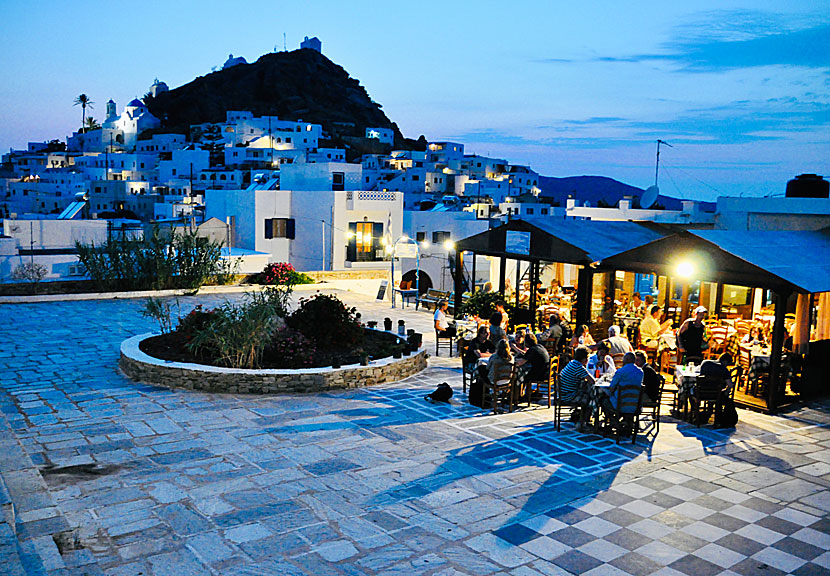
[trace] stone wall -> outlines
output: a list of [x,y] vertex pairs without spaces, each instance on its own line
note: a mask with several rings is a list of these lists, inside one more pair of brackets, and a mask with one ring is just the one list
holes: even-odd
[[401,380],[426,368],[426,353],[423,348],[416,353],[399,359],[387,358],[371,362],[368,366],[351,365],[340,368],[286,369],[235,369],[165,361],[150,357],[139,349],[139,343],[153,334],[146,334],[128,339],[122,343],[119,365],[124,374],[133,380],[170,387],[222,393],[246,393],[261,394],[284,393],[312,393],[344,388],[354,388]]

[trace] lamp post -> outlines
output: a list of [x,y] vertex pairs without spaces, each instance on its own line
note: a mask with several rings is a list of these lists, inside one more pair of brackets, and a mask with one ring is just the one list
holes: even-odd
[[416,258],[416,283],[415,287],[416,293],[416,300],[419,296],[420,262],[420,247],[417,241],[411,238],[407,235],[403,234],[394,241],[391,245],[387,245],[387,251],[391,252],[392,298],[392,308],[395,308],[394,269],[395,258],[400,257]]

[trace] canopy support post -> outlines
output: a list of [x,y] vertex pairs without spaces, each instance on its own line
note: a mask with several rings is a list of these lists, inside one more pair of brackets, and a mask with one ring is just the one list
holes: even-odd
[[773,292],[773,297],[775,308],[775,315],[771,346],[769,386],[767,392],[767,408],[769,413],[774,414],[777,410],[777,404],[779,392],[778,388],[786,384],[786,382],[779,382],[781,369],[780,370],[784,340],[786,307],[790,292],[786,290],[776,291]]
[[454,317],[458,318],[460,314],[460,310],[463,303],[463,250],[457,250],[455,254],[455,264],[456,274],[454,280]]
[[499,266],[499,292],[502,296],[502,298],[505,298],[506,282],[506,257],[501,255]]
[[590,322],[590,315],[592,295],[593,272],[589,266],[584,266],[578,270],[577,302],[576,319],[577,328],[582,325],[588,325]]

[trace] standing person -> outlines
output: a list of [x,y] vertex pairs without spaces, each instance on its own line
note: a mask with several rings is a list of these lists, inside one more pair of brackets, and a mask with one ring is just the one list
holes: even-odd
[[501,324],[501,328],[506,332],[508,328],[509,323],[509,319],[505,307],[505,303],[501,301],[495,302],[495,310],[500,314],[502,319]]
[[439,301],[434,314],[434,326],[437,332],[438,337],[443,338],[454,337],[456,334],[456,325],[450,324],[447,318],[448,304],[446,300]]
[[579,407],[571,417],[577,420],[577,431],[583,430],[590,414],[589,406],[590,398],[589,387],[593,385],[595,381],[586,368],[590,350],[584,346],[578,346],[574,352],[574,357],[562,370],[559,376],[561,401]]
[[641,350],[634,351],[635,357],[635,364],[643,370],[643,379],[642,383],[644,391],[653,402],[659,402],[660,379],[659,375],[652,365],[647,362],[647,356],[645,352]]
[[707,312],[707,308],[703,306],[698,306],[694,311],[694,317],[686,319],[679,329],[677,336],[677,345],[678,353],[681,357],[680,363],[684,363],[688,361],[687,359],[702,359],[703,351],[708,348],[708,343],[705,338],[706,327],[703,321]]
[[489,323],[490,338],[494,345],[497,345],[500,340],[506,340],[507,336],[505,331],[502,327],[502,316],[499,312],[495,312],[490,316]]

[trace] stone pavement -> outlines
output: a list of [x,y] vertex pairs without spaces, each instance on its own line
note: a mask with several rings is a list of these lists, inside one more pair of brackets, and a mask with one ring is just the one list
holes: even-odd
[[[249,396],[195,393],[130,382],[117,371],[118,348],[124,338],[153,329],[136,299],[0,305],[0,476],[0,574],[150,576],[218,574],[451,575],[659,574],[664,575],[827,574],[830,567],[830,408],[820,402],[777,418],[741,411],[737,430],[697,428],[665,418],[659,434],[619,445],[595,435],[577,434],[568,422],[556,433],[550,410],[538,408],[496,416],[465,404],[457,359],[432,358],[429,369],[404,381],[372,388],[303,396]],[[352,293],[340,293],[346,301],[359,307],[365,319],[402,318],[421,332],[434,352],[430,313],[393,309]],[[428,404],[422,397],[444,380],[458,392],[451,405]],[[216,304],[222,295],[180,298],[184,313],[197,303]]]

